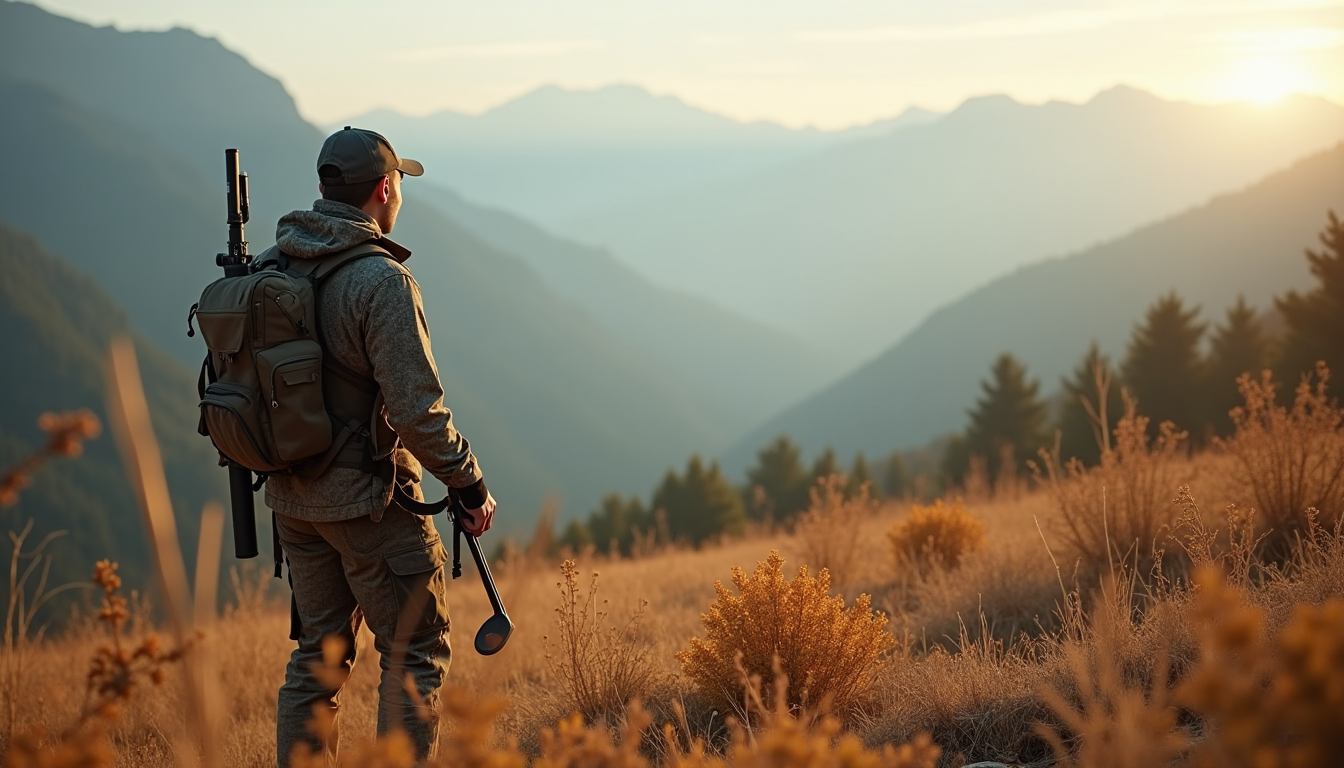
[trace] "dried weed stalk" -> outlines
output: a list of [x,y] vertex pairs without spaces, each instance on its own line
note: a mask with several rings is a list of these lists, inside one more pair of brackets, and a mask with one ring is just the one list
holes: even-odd
[[1176,539],[1195,568],[1210,566],[1219,568],[1232,583],[1241,586],[1249,586],[1252,572],[1258,565],[1255,554],[1264,535],[1256,536],[1254,510],[1242,510],[1230,504],[1224,514],[1227,527],[1225,539],[1218,528],[1212,528],[1206,523],[1188,486],[1180,486],[1175,502],[1182,511],[1174,526]]
[[[1141,680],[1125,679],[1118,650],[1126,631],[1114,622],[1099,621],[1089,644],[1072,643],[1066,651],[1078,696],[1050,690],[1045,695],[1065,726],[1039,731],[1051,742],[1062,765],[1104,768],[1138,765],[1170,765],[1176,762],[1195,767],[1302,768],[1337,764],[1344,730],[1344,601],[1334,597],[1321,604],[1298,603],[1278,631],[1271,631],[1265,609],[1248,603],[1248,590],[1228,582],[1217,562],[1196,569],[1189,611],[1198,647],[1198,660],[1178,684],[1168,687],[1168,667],[1159,661],[1152,676]],[[1177,727],[1180,711],[1196,717],[1200,726]]]
[[1079,559],[1091,574],[1113,571],[1117,563],[1136,563],[1138,570],[1146,570],[1143,561],[1159,542],[1162,531],[1173,523],[1171,492],[1188,481],[1191,470],[1184,448],[1188,435],[1167,421],[1160,425],[1157,437],[1150,442],[1148,434],[1149,418],[1138,415],[1135,401],[1125,393],[1126,412],[1114,430],[1114,446],[1103,454],[1099,466],[1088,468],[1075,458],[1061,468],[1058,444],[1053,451],[1040,451],[1041,463],[1029,462],[1034,476],[1048,491],[1059,513],[1054,531],[1068,547],[1070,555]]
[[1192,748],[1193,766],[1280,766],[1287,768],[1330,765],[1338,763],[1344,731],[1344,601],[1331,599],[1320,605],[1297,604],[1286,624],[1276,633],[1267,632],[1265,610],[1247,604],[1245,592],[1225,582],[1217,568],[1207,567],[1196,573],[1198,590],[1194,604],[1194,619],[1199,628],[1201,656],[1198,666],[1175,690],[1178,703],[1203,715],[1210,725],[1206,737]]
[[645,698],[663,681],[651,647],[640,635],[639,628],[647,602],[642,601],[622,627],[608,624],[608,601],[598,599],[598,574],[594,572],[585,591],[580,587],[578,569],[573,560],[565,560],[561,566],[562,581],[557,582],[561,600],[555,611],[554,634],[544,636],[546,662],[567,697],[566,705],[590,722],[609,721],[620,715],[631,700]]
[[32,473],[51,459],[59,457],[77,457],[82,453],[84,441],[96,438],[101,432],[101,423],[93,412],[86,408],[77,411],[60,413],[43,413],[38,419],[39,428],[49,435],[46,445],[0,476],[0,507],[14,505],[18,500],[19,492],[30,484]]
[[1322,363],[1317,366],[1315,381],[1304,379],[1296,389],[1292,409],[1276,403],[1276,386],[1269,371],[1264,371],[1258,379],[1244,374],[1237,382],[1245,403],[1230,412],[1235,431],[1233,436],[1217,443],[1235,459],[1243,494],[1252,499],[1270,536],[1265,545],[1275,559],[1286,556],[1295,532],[1305,531],[1307,509],[1316,508],[1327,525],[1344,513],[1344,412],[1327,395],[1330,370]]
[[865,483],[853,498],[846,499],[847,477],[836,474],[819,480],[809,492],[811,501],[809,508],[800,517],[795,527],[795,534],[808,564],[818,569],[827,569],[835,585],[844,585],[852,575],[861,537],[863,533],[862,522],[873,514],[876,504],[870,498],[870,484]]
[[153,632],[145,635],[138,644],[131,644],[123,631],[129,615],[126,599],[119,594],[121,579],[116,573],[118,564],[105,560],[97,563],[93,581],[103,592],[102,606],[96,618],[107,628],[109,641],[96,649],[85,679],[85,701],[76,720],[60,733],[49,734],[39,726],[13,738],[6,759],[6,768],[110,768],[116,762],[116,755],[107,740],[106,728],[121,715],[123,705],[146,684],[158,687],[164,681],[166,666],[182,661],[186,648],[165,649]]

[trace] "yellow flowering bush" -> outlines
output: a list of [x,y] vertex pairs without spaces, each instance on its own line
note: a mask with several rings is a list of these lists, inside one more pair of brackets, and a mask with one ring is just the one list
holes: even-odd
[[985,542],[984,524],[970,514],[960,499],[947,503],[940,499],[930,506],[914,504],[910,516],[892,526],[887,535],[898,564],[922,566],[928,565],[957,568],[964,556],[983,547]]
[[[826,705],[842,714],[862,705],[895,638],[886,630],[887,616],[873,612],[869,595],[860,595],[849,608],[842,597],[830,595],[830,575],[824,568],[813,577],[803,565],[793,579],[785,579],[781,554],[774,550],[749,576],[740,568],[733,568],[732,579],[737,595],[716,581],[717,598],[702,618],[706,637],[692,639],[689,647],[677,655],[684,673],[704,696],[729,712],[746,712],[743,672],[764,682],[767,698],[782,696],[790,707]],[[790,681],[787,688],[773,695],[776,670]],[[772,709],[777,703],[769,699],[764,704]]]

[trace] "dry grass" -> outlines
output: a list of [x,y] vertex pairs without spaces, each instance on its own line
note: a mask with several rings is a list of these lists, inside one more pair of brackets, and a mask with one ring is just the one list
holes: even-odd
[[1138,414],[1133,401],[1126,396],[1127,412],[1115,426],[1113,447],[1103,451],[1100,465],[1090,468],[1073,458],[1061,469],[1057,447],[1052,454],[1042,453],[1042,464],[1031,463],[1036,479],[1048,490],[1058,510],[1051,531],[1065,544],[1065,555],[1080,561],[1086,574],[1094,576],[1114,570],[1118,564],[1131,563],[1144,572],[1151,566],[1154,552],[1164,546],[1167,534],[1177,515],[1171,502],[1176,488],[1191,483],[1196,464],[1188,460],[1185,450],[1186,435],[1168,422],[1159,426],[1158,436],[1150,441],[1148,434],[1149,419]]
[[545,656],[552,675],[563,692],[561,704],[565,712],[578,712],[589,722],[616,722],[631,701],[650,698],[664,681],[648,639],[641,634],[641,622],[648,602],[641,601],[624,624],[614,625],[609,622],[609,601],[598,599],[598,573],[593,572],[586,591],[580,587],[577,567],[572,559],[561,563],[560,600],[555,610],[554,633],[545,637],[547,650]]
[[826,569],[834,585],[839,588],[849,584],[855,576],[855,563],[861,553],[858,544],[864,528],[862,523],[873,515],[877,505],[870,497],[870,485],[865,483],[852,498],[845,498],[849,479],[841,474],[819,479],[810,492],[810,506],[799,518],[795,526],[795,534],[802,550],[805,564],[816,570]]
[[[458,650],[443,703],[442,764],[475,768],[596,768],[765,768],[951,768],[979,760],[1042,766],[1058,761],[1096,768],[1125,764],[1313,765],[1338,752],[1344,708],[1344,535],[1328,508],[1323,528],[1305,508],[1269,563],[1257,545],[1270,517],[1246,480],[1246,467],[1319,467],[1300,487],[1329,488],[1332,429],[1322,388],[1310,388],[1307,406],[1256,412],[1224,453],[1186,457],[1174,432],[1150,445],[1137,414],[1117,438],[1111,462],[1095,470],[1049,470],[1041,493],[1002,493],[962,512],[984,544],[910,575],[894,571],[886,532],[918,512],[895,504],[865,509],[843,525],[844,544],[819,555],[814,532],[764,532],[691,550],[668,546],[616,561],[589,552],[562,572],[558,615],[553,563],[539,551],[513,559],[497,579],[518,628],[504,653],[487,659]],[[193,613],[185,573],[161,574],[155,598],[173,619],[169,629],[194,638],[180,665],[145,639],[153,630],[144,596],[104,604],[104,617],[75,620],[59,635],[6,646],[2,665],[18,736],[0,739],[4,765],[172,766],[204,763],[245,767],[273,765],[275,700],[289,652],[285,603],[267,597],[264,573],[239,571],[231,604],[217,620],[201,607],[215,586],[198,573]],[[331,732],[342,766],[411,766],[404,739],[373,740],[377,677],[376,653],[363,633],[359,658],[342,696],[341,729]],[[131,381],[118,375],[121,413],[114,412],[159,552],[177,544],[162,526],[167,511]],[[490,613],[484,593],[468,578],[448,590],[458,627]],[[808,571],[786,580],[783,558],[806,564],[843,554],[847,576],[840,586]],[[1325,447],[1283,455],[1276,441],[1317,435]],[[1162,573],[1143,570],[1140,549],[1165,546]],[[139,680],[139,688],[86,687],[92,659],[98,680]],[[1204,569],[1194,586],[1169,566],[1177,558]],[[579,572],[602,568],[602,598],[580,582]],[[605,604],[619,616],[647,604],[635,623],[607,623]],[[102,651],[113,614],[127,642]],[[1217,516],[1201,510],[1196,498],[1241,505]],[[116,712],[89,703],[118,690],[138,691],[115,701]],[[868,594],[893,618],[889,627],[869,609]],[[220,544],[217,533],[202,538],[202,555]],[[713,582],[731,574],[737,594]],[[766,558],[751,576],[738,567]],[[827,699],[831,714],[806,706]],[[840,509],[819,495],[817,509]],[[575,692],[594,691],[586,707]],[[630,673],[602,673],[604,663]]]
[[1306,529],[1308,510],[1313,509],[1328,523],[1344,513],[1344,413],[1328,396],[1329,369],[1319,364],[1314,382],[1305,379],[1297,387],[1291,408],[1276,403],[1276,386],[1267,370],[1257,379],[1244,374],[1237,382],[1245,403],[1231,412],[1236,434],[1219,444],[1236,462],[1240,493],[1259,512],[1271,557],[1282,558],[1287,552],[1295,534]]

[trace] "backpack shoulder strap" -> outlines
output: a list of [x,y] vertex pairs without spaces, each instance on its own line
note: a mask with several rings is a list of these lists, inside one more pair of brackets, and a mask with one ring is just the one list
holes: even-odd
[[268,269],[277,269],[282,270],[287,268],[289,260],[288,255],[279,250],[278,246],[273,245],[252,258],[251,271],[256,272]]
[[285,263],[279,267],[290,273],[306,277],[316,285],[346,265],[363,258],[374,256],[381,256],[395,261],[393,254],[373,241],[368,241],[344,250],[316,258],[298,259],[284,258]]

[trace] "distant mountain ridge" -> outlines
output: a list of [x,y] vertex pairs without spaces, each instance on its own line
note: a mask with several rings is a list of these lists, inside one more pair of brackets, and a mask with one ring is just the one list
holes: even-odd
[[[194,368],[203,353],[199,339],[186,338],[186,310],[207,283],[220,277],[212,258],[225,244],[221,149],[238,145],[252,181],[254,211],[247,231],[254,253],[269,244],[276,217],[315,198],[313,161],[323,135],[302,120],[281,87],[217,43],[185,31],[129,34],[63,19],[29,5],[0,2],[0,141],[26,149],[13,155],[11,170],[31,183],[0,188],[0,208],[106,289],[141,333],[169,350],[183,365]],[[587,275],[600,284],[609,267],[622,284],[659,308],[684,335],[675,339],[646,324],[644,333],[613,332],[613,313],[599,294],[567,295],[540,277],[528,261],[485,241],[429,203],[428,190],[407,184],[407,203],[393,235],[417,252],[409,263],[421,284],[448,401],[480,456],[497,496],[509,511],[499,521],[505,528],[528,526],[546,494],[562,495],[567,513],[582,514],[608,490],[634,491],[692,451],[721,450],[746,423],[736,423],[728,400],[662,360],[663,345],[674,343],[724,348],[724,379],[748,374],[752,349],[735,356],[716,338],[738,338],[737,345],[775,339],[773,352],[763,343],[760,355],[794,355],[786,335],[760,330],[723,311],[710,313],[648,284],[613,262],[586,261]],[[576,254],[552,239],[544,242],[555,259]],[[469,218],[477,209],[462,205],[453,215]],[[155,121],[158,112],[173,112],[173,120]],[[771,359],[765,370],[788,369]]]
[[906,127],[882,137],[845,143],[739,178],[640,200],[558,224],[556,230],[583,242],[603,245],[656,283],[698,295],[816,344],[825,344],[846,363],[854,364],[879,352],[939,306],[996,277],[1041,258],[1081,249],[1248,183],[1344,138],[1344,108],[1316,98],[1291,97],[1271,108],[1246,105],[1207,106],[1165,101],[1132,88],[1117,87],[1081,104],[1022,105],[1002,95],[971,100],[933,123]]
[[607,251],[555,237],[539,227],[509,213],[472,204],[454,192],[427,183],[417,188],[416,195],[487,244],[523,259],[551,289],[574,300],[605,327],[638,349],[657,350],[657,357],[673,371],[684,386],[714,394],[715,410],[711,414],[728,434],[736,436],[833,380],[839,373],[825,350],[804,344],[778,331],[731,315],[717,305],[699,298],[655,287]]
[[1093,339],[1114,359],[1123,356],[1127,339],[1150,303],[1172,289],[1188,302],[1202,307],[1202,319],[1217,323],[1239,294],[1262,310],[1270,306],[1273,296],[1311,283],[1302,249],[1315,246],[1329,209],[1344,211],[1344,146],[1344,142],[1247,187],[1099,246],[1018,269],[931,314],[915,331],[856,371],[755,430],[726,454],[728,468],[745,468],[757,448],[778,433],[788,433],[811,453],[832,445],[843,456],[862,449],[872,455],[922,445],[939,436],[960,429],[995,356],[1007,350],[1026,363],[1029,373],[1041,380],[1045,394],[1057,390],[1062,376],[1077,362]]
[[672,95],[655,95],[638,86],[626,84],[581,91],[547,85],[475,117],[449,111],[415,118],[379,109],[331,124],[331,129],[347,124],[376,129],[395,139],[397,147],[435,168],[448,185],[476,202],[505,209],[548,224],[649,195],[735,177],[847,141],[882,135],[904,126],[932,122],[940,116],[914,107],[894,118],[843,131],[792,129],[770,122],[743,123],[686,104]]

